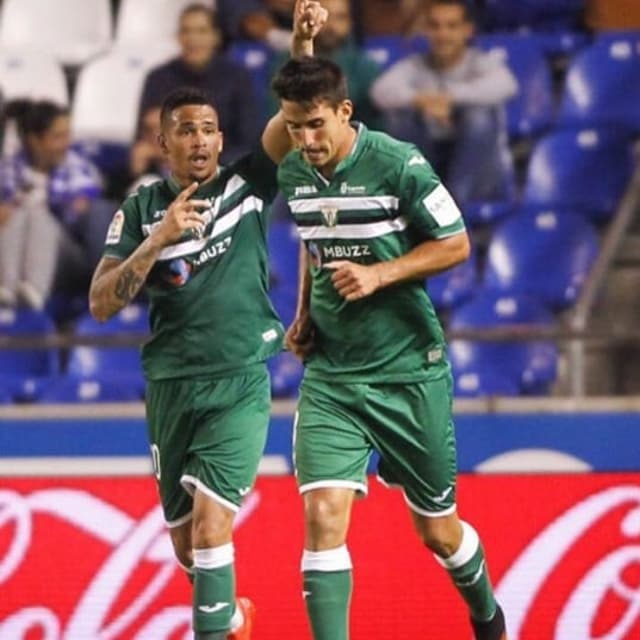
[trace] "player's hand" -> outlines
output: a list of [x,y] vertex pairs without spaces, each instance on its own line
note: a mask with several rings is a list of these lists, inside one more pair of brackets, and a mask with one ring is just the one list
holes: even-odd
[[293,32],[295,38],[301,40],[312,40],[319,32],[327,21],[328,15],[328,11],[318,2],[314,0],[297,0],[295,4],[293,15],[294,19]]
[[331,277],[332,281],[337,292],[347,301],[353,301],[361,299],[370,295],[380,288],[381,284],[381,275],[377,264],[369,265],[363,265],[348,261],[332,261],[323,266],[334,271]]
[[191,230],[196,237],[202,237],[205,226],[205,221],[199,210],[211,208],[208,200],[190,199],[199,186],[197,182],[193,182],[179,194],[169,207],[161,223],[156,231],[158,241],[165,246],[173,243],[179,240],[187,230]]
[[286,346],[294,355],[303,360],[311,353],[314,347],[314,330],[312,320],[308,313],[297,315],[285,334],[285,342]]
[[417,107],[425,117],[433,119],[445,126],[450,126],[452,123],[453,102],[450,96],[444,93],[424,93],[417,96],[414,101]]

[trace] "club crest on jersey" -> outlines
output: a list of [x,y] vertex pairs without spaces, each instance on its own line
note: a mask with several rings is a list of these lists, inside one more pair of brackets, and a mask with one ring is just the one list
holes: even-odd
[[339,209],[336,207],[322,207],[320,210],[325,226],[330,227],[335,227],[337,223],[338,219],[338,215]]

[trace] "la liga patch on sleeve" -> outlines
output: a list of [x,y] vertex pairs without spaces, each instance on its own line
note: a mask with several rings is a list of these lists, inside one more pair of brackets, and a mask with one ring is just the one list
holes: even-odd
[[445,227],[450,225],[457,221],[461,216],[461,212],[453,198],[444,186],[440,184],[427,196],[423,200],[423,205],[440,227]]
[[108,229],[106,237],[105,244],[110,245],[119,243],[121,238],[124,225],[124,213],[122,210],[118,210],[114,215]]

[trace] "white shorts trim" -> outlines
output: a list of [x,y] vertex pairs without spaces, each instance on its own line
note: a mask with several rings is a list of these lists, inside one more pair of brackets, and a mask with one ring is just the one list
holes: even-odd
[[302,494],[316,489],[327,488],[339,488],[352,489],[367,496],[368,490],[366,484],[354,481],[342,480],[322,480],[305,484],[299,486],[299,493]]
[[425,517],[434,518],[442,517],[450,515],[456,511],[457,507],[455,503],[446,509],[439,511],[429,511],[416,506],[409,500],[403,491],[404,500],[411,510],[420,515]]
[[235,513],[236,513],[240,510],[239,506],[224,498],[206,486],[197,478],[193,476],[184,474],[179,481],[187,493],[192,496],[197,489],[213,500]]
[[193,512],[191,511],[185,515],[175,520],[171,521],[165,521],[166,526],[169,528],[176,528],[192,520],[193,516]]

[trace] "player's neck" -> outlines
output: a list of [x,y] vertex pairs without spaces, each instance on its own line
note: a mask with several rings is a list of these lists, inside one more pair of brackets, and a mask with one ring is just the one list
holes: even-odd
[[351,154],[357,138],[357,132],[355,128],[349,124],[345,137],[338,150],[338,152],[331,162],[320,168],[319,171],[325,178],[330,179],[332,178],[338,165]]

